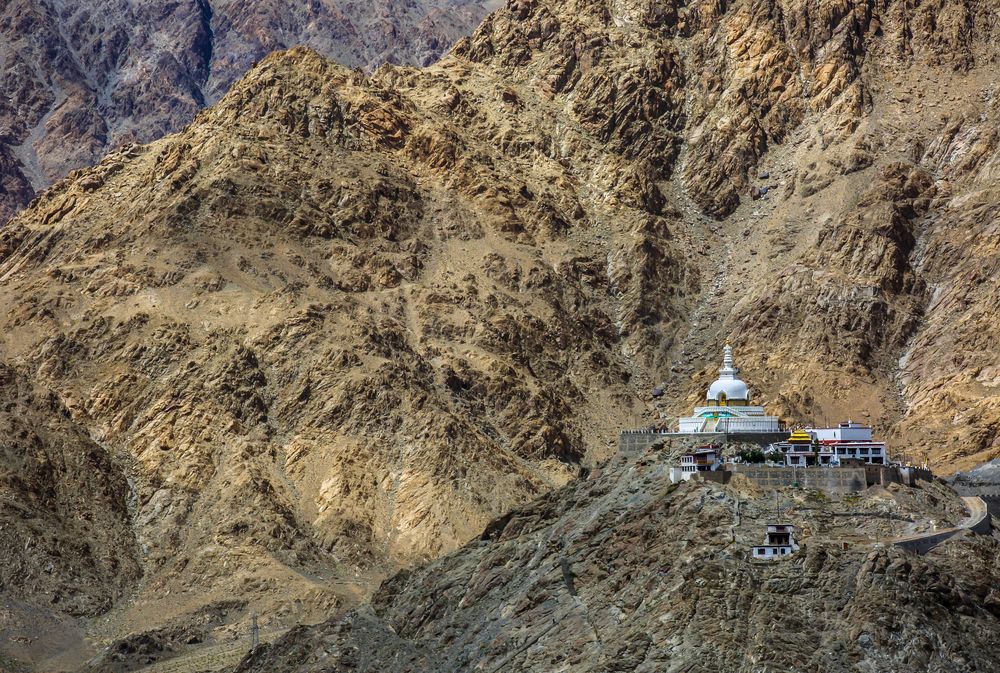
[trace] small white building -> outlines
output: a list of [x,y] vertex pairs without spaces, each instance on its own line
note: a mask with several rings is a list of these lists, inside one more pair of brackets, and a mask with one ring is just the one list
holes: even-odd
[[807,428],[807,431],[820,441],[872,441],[872,428],[849,420],[847,422],[839,423],[837,427],[825,428]]
[[697,449],[687,454],[681,455],[680,467],[671,467],[670,472],[671,483],[690,480],[697,472],[716,471],[722,468],[723,463],[720,448],[713,446],[705,446]]
[[719,370],[719,378],[710,385],[706,397],[706,405],[695,408],[692,416],[679,418],[679,433],[768,433],[781,431],[780,420],[776,417],[766,415],[764,407],[751,405],[751,392],[746,383],[737,377],[739,370],[734,364],[732,348],[727,344],[723,350],[723,365]]
[[800,548],[794,541],[794,526],[787,524],[767,524],[764,544],[752,547],[752,557],[756,559],[771,560],[791,555]]

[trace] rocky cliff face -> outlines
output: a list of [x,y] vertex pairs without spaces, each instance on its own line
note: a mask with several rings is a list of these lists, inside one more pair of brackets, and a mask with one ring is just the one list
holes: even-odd
[[[336,671],[630,671],[956,671],[989,670],[996,666],[1000,619],[994,558],[999,546],[993,537],[972,537],[949,543],[923,558],[896,549],[855,540],[867,517],[877,520],[911,497],[923,502],[901,518],[928,516],[944,502],[937,487],[862,495],[836,502],[797,490],[781,494],[785,521],[796,525],[802,549],[793,556],[769,563],[748,561],[749,546],[760,543],[764,526],[774,515],[772,496],[738,480],[726,487],[690,482],[673,487],[665,476],[664,457],[653,453],[631,465],[625,460],[492,523],[478,540],[450,556],[388,580],[365,607],[316,626],[296,628],[274,645],[244,660],[237,673]],[[854,539],[846,549],[832,541],[845,533]],[[853,509],[850,523],[838,523]]]
[[[793,423],[865,413],[900,451],[926,452],[945,469],[997,454],[997,167],[995,75],[997,10],[985,1],[949,0],[924,4],[756,1],[665,3],[517,0],[491,16],[447,58],[425,70],[388,66],[364,76],[302,48],[269,57],[181,133],[146,146],[129,144],[53,186],[0,233],[0,301],[5,360],[58,399],[76,425],[127,465],[137,496],[130,523],[145,554],[136,599],[114,617],[125,631],[182,617],[235,594],[288,620],[353,602],[386,570],[451,551],[500,514],[558,486],[610,451],[618,429],[685,410],[712,379],[720,344],[729,337],[758,397]],[[669,394],[657,409],[647,394],[665,378]]]
[[491,7],[477,0],[409,0],[405,2],[355,2],[351,0],[321,0],[300,4],[263,0],[188,0],[176,3],[118,0],[78,3],[55,0],[13,0],[0,8],[0,209],[1,223],[29,201],[34,190],[41,190],[70,171],[94,163],[109,150],[131,141],[149,141],[184,127],[201,108],[216,101],[253,63],[271,51],[306,43],[350,67],[372,68],[386,61],[429,65],[460,37],[470,32]]
[[141,551],[131,527],[131,490],[125,475],[125,468],[79,426],[54,392],[36,386],[19,370],[0,365],[0,509],[0,667],[8,671],[4,654],[13,655],[19,661],[47,671],[73,664],[74,660],[92,653],[79,628],[69,618],[88,618],[103,614],[132,592],[142,575]]

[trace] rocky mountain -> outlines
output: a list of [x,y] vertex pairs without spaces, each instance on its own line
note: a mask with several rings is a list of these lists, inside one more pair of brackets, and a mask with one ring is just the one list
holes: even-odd
[[931,515],[946,502],[939,485],[830,499],[791,488],[781,494],[784,521],[795,524],[802,548],[790,557],[770,562],[748,560],[749,546],[761,543],[764,527],[775,515],[773,498],[741,477],[726,487],[693,481],[671,486],[664,469],[665,457],[652,453],[635,462],[619,461],[491,524],[478,540],[437,562],[394,576],[379,589],[369,605],[315,626],[299,628],[243,661],[236,673],[372,672],[394,670],[422,673],[473,671],[725,671],[734,673],[796,671],[974,671],[995,669],[1000,635],[1000,598],[995,557],[1000,547],[993,536],[972,536],[945,544],[925,557],[871,541],[839,544],[894,509],[902,519]]
[[272,51],[305,43],[348,66],[370,69],[387,61],[427,66],[459,38],[469,33],[490,9],[489,0],[413,0],[362,2],[351,0],[313,0],[302,4],[269,0],[189,0],[167,3],[138,0],[97,0],[81,3],[58,0],[13,0],[0,7],[0,173],[0,224],[26,204],[34,194],[72,170],[95,163],[109,150],[127,142],[147,142],[184,127],[204,105],[214,103],[253,63]]
[[[24,662],[42,666],[73,662],[75,656],[87,656],[89,649],[79,629],[67,617],[81,618],[105,613],[131,591],[141,574],[140,550],[130,525],[130,490],[124,469],[76,423],[54,392],[36,387],[18,370],[3,365],[0,369],[0,563],[0,650]],[[0,670],[6,670],[0,655]]]
[[996,483],[1000,484],[1000,460],[995,460],[982,464],[966,472],[960,472],[955,475],[959,480],[975,483]]
[[[62,179],[0,231],[0,316],[3,361],[34,389],[47,391],[79,433],[70,440],[79,452],[96,443],[133,487],[127,522],[138,546],[141,577],[114,578],[132,587],[130,597],[88,628],[102,643],[138,630],[219,618],[226,634],[251,606],[286,624],[355,604],[391,570],[453,551],[498,516],[567,482],[611,452],[619,428],[670,419],[703,395],[727,338],[760,399],[792,423],[862,415],[901,453],[928,454],[938,469],[956,470],[998,455],[997,272],[997,8],[985,0],[847,2],[843,0],[696,2],[510,0],[441,61],[424,69],[387,65],[366,76],[301,47],[268,57],[181,132],[148,145],[125,144],[96,165]],[[648,393],[663,381],[669,394],[654,405]]]

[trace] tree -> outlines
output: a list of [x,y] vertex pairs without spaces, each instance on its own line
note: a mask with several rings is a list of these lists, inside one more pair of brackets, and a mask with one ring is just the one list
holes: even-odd
[[761,449],[756,448],[754,449],[741,449],[737,454],[742,461],[746,463],[756,464],[765,463],[765,454]]
[[766,453],[764,458],[769,462],[785,463],[785,455],[782,451],[778,450],[773,450]]

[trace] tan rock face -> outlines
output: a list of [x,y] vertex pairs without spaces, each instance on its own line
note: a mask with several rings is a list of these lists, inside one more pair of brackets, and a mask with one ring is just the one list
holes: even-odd
[[[685,410],[712,378],[720,345],[728,337],[757,395],[792,423],[865,416],[914,458],[926,450],[944,468],[996,455],[996,188],[995,9],[984,2],[878,3],[752,1],[657,5],[619,2],[510,2],[438,64],[424,70],[389,66],[364,77],[302,48],[268,58],[183,132],[147,146],[128,145],[54,186],[0,233],[0,298],[5,358],[55,395],[90,436],[129,460],[138,500],[132,524],[147,553],[138,598],[121,618],[124,630],[186,614],[219,596],[241,595],[295,618],[292,596],[324,607],[358,600],[350,590],[389,568],[444,553],[470,538],[491,518],[560,484],[609,451],[619,428]],[[665,380],[669,394],[659,409],[647,400],[652,385]]]
[[[0,429],[3,439],[0,449],[3,469],[0,473],[0,581],[6,600],[39,599],[42,607],[76,616],[91,616],[106,612],[134,586],[141,576],[140,549],[130,527],[130,490],[122,465],[88,437],[85,430],[75,423],[55,393],[34,387],[19,370],[0,366]],[[0,629],[7,631],[11,615],[18,611],[7,604],[0,618]],[[36,615],[41,630],[42,617]]]
[[108,0],[69,4],[60,0],[13,0],[0,10],[0,84],[0,222],[5,222],[31,199],[34,190],[41,190],[74,169],[94,163],[109,150],[128,142],[147,142],[184,127],[201,107],[213,103],[258,60],[272,51],[305,43],[351,67],[372,68],[384,62],[430,64],[459,38],[469,33],[491,7],[489,2],[458,0],[390,2],[357,2],[353,0],[321,0],[297,5],[271,0],[195,0],[173,3]]
[[[630,363],[617,351],[622,327],[601,248],[594,240],[571,245],[562,213],[589,223],[568,169],[553,160],[510,181],[527,162],[506,158],[503,149],[463,135],[462,126],[476,119],[514,129],[515,103],[492,119],[493,90],[483,99],[470,85],[439,71],[440,93],[419,91],[412,71],[388,70],[368,81],[304,50],[269,60],[186,133],[146,148],[128,147],[49,192],[4,231],[4,302],[17,329],[7,338],[7,355],[52,384],[93,437],[133,458],[138,501],[134,522],[147,569],[137,602],[122,619],[131,625],[172,618],[221,595],[242,595],[279,606],[299,598],[328,607],[348,599],[338,585],[355,585],[382,568],[438,555],[474,536],[491,518],[570,479],[588,454],[603,455],[638,404]],[[644,231],[646,264],[670,258],[662,222],[633,207],[615,205],[626,214],[604,229],[610,237],[623,225]],[[465,115],[438,131],[432,108],[447,94],[465,99]],[[637,292],[643,276],[626,255],[616,268],[618,292]],[[596,156],[600,143],[581,131],[577,143]],[[537,151],[511,133],[516,153]],[[633,198],[635,187],[625,183],[618,198]]]

